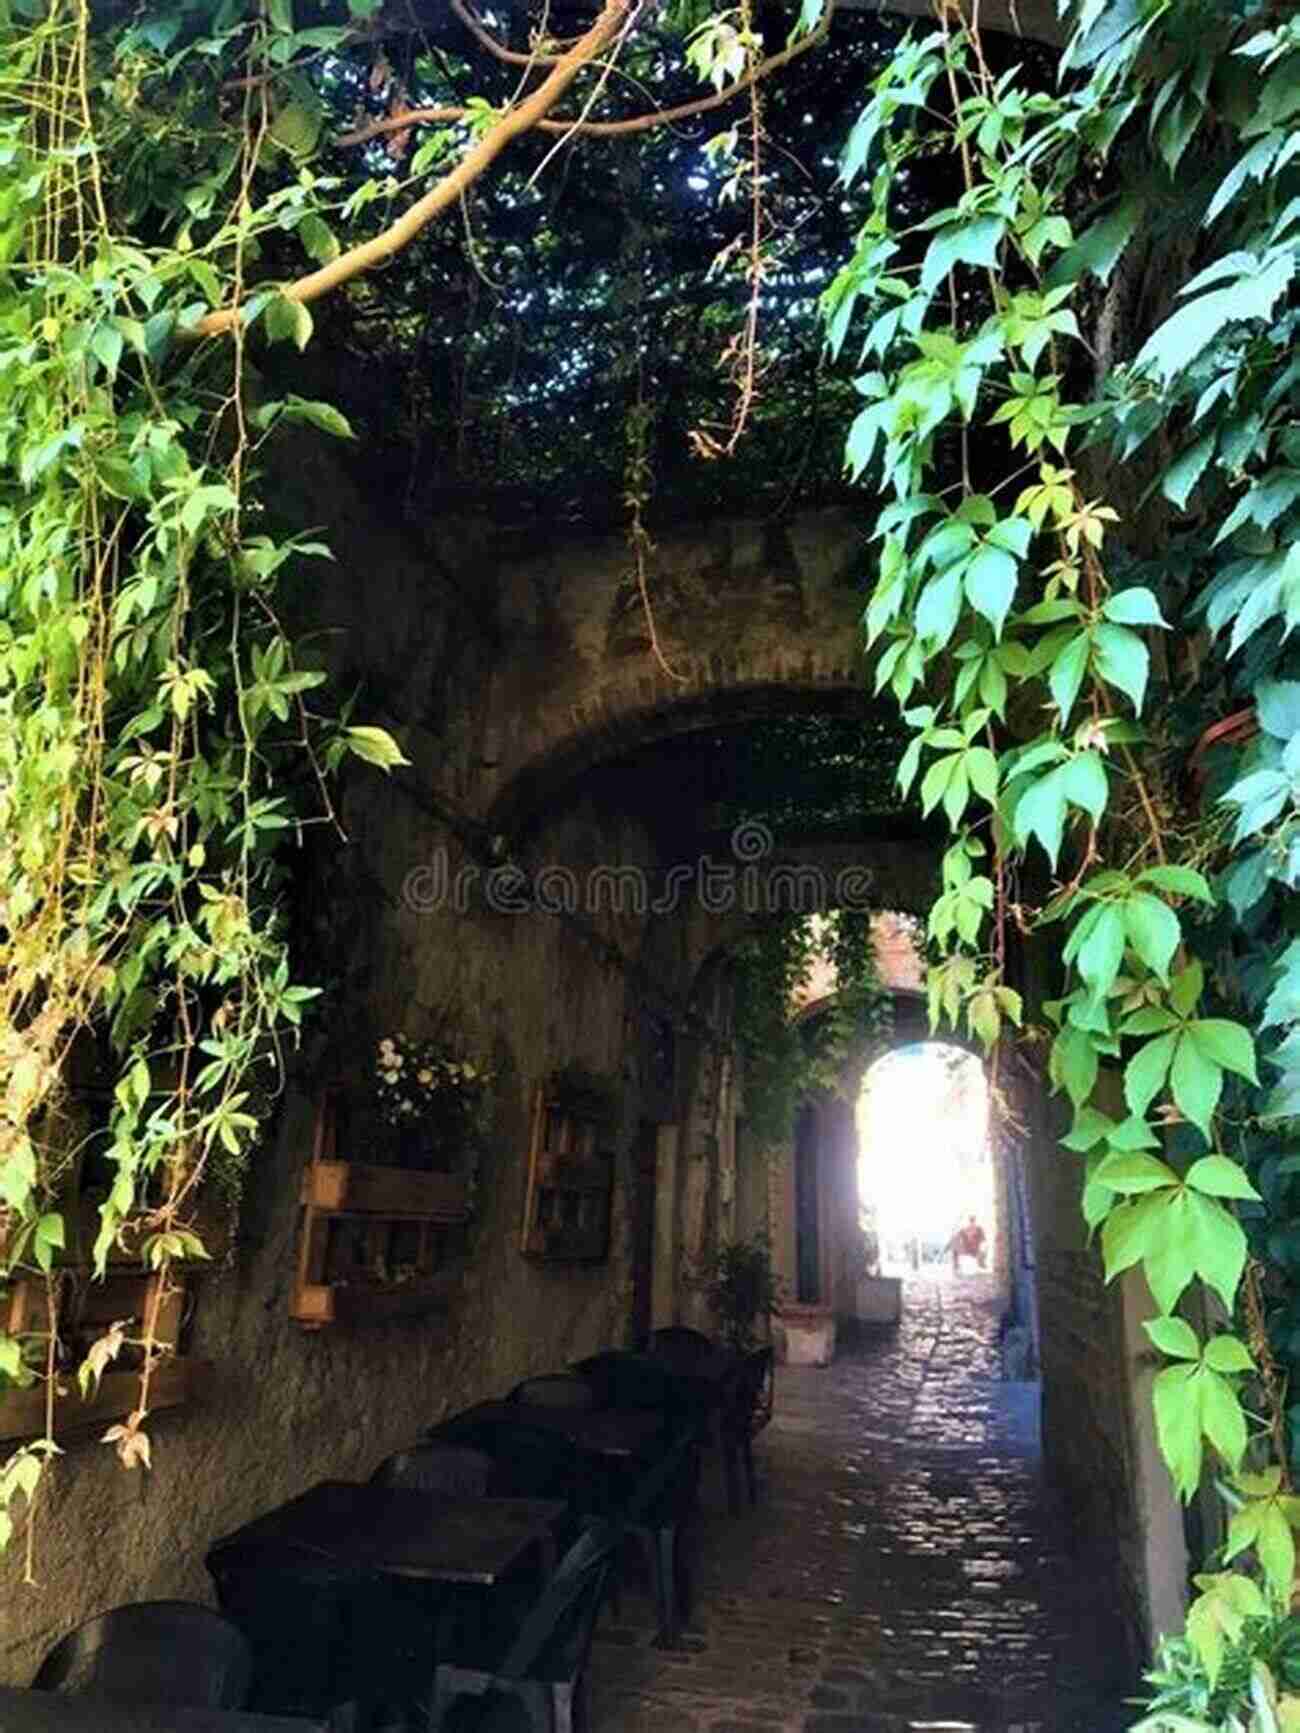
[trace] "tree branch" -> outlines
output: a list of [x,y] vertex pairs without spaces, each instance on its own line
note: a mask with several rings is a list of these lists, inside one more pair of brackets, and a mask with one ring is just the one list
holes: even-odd
[[463,0],[450,0],[450,9],[476,41],[488,54],[509,65],[531,68],[542,65],[554,65],[560,57],[554,54],[533,53],[509,49],[490,33]]
[[[301,303],[313,301],[402,251],[421,231],[453,205],[515,139],[539,124],[587,65],[604,51],[639,8],[643,0],[607,0],[593,26],[558,60],[542,83],[475,143],[453,170],[380,235],[340,254],[338,258],[281,290],[287,299]],[[236,306],[210,312],[192,328],[192,335],[200,338],[220,334],[234,327],[240,315]]]
[[[820,44],[827,36],[839,0],[830,0],[822,19],[814,30],[791,45],[763,61],[723,90],[676,106],[618,120],[598,121],[556,117],[542,118],[535,124],[538,131],[587,137],[619,137],[643,132],[723,107],[752,86]],[[464,121],[470,111],[455,107],[441,106],[411,110],[379,119],[336,138],[337,146],[350,146],[415,125]]]

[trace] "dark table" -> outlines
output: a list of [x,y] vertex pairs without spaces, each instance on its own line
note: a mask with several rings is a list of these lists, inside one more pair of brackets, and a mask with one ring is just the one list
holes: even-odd
[[78,1694],[23,1690],[0,1686],[0,1733],[328,1733],[329,1722],[261,1715],[246,1712],[127,1703]]
[[278,1547],[327,1557],[337,1562],[390,1575],[454,1584],[495,1585],[532,1546],[540,1546],[549,1565],[554,1559],[554,1528],[568,1508],[559,1501],[456,1497],[416,1490],[327,1480],[220,1539],[210,1553],[241,1546]]
[[494,1423],[525,1425],[556,1433],[570,1442],[581,1453],[620,1461],[655,1454],[663,1442],[664,1417],[658,1411],[609,1409],[573,1410],[526,1403],[484,1402],[455,1417],[459,1420],[468,1417]]

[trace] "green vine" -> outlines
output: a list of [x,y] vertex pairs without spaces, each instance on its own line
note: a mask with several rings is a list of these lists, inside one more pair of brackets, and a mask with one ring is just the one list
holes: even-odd
[[[333,817],[327,778],[349,751],[386,766],[401,757],[383,730],[340,725],[310,707],[326,673],[304,664],[279,619],[279,598],[298,564],[328,553],[319,543],[258,528],[257,472],[264,443],[291,420],[347,436],[337,410],[298,398],[253,403],[245,371],[246,323],[214,351],[183,341],[198,307],[243,296],[262,233],[311,210],[304,187],[254,206],[260,161],[274,148],[274,120],[253,84],[234,134],[151,130],[152,163],[133,150],[145,79],[162,71],[147,22],[123,35],[114,61],[92,40],[88,8],[66,1],[35,13],[6,14],[0,33],[0,759],[0,1038],[6,1070],[0,1112],[0,1279],[27,1273],[44,1281],[48,1313],[40,1331],[0,1337],[0,1387],[44,1381],[45,1429],[0,1468],[0,1544],[10,1537],[15,1497],[24,1495],[30,1579],[36,1502],[55,1444],[62,1357],[58,1274],[85,1149],[66,1134],[73,1079],[87,1071],[106,1081],[110,1103],[89,1141],[111,1174],[91,1259],[98,1273],[121,1245],[157,1274],[147,1315],[96,1344],[80,1369],[85,1393],[125,1345],[143,1350],[137,1401],[110,1436],[126,1466],[149,1462],[150,1382],[162,1356],[156,1325],[177,1263],[206,1256],[194,1210],[209,1171],[231,1175],[256,1139],[264,1069],[276,1066],[316,990],[293,982],[280,903],[280,846]],[[275,30],[259,12],[237,26],[250,65],[271,63]],[[161,162],[185,143],[187,182],[169,181]]]
[[[1187,1632],[1214,1689],[1226,1639],[1248,1614],[1286,1611],[1292,1591],[1300,1500],[1294,1497],[1285,1375],[1296,1359],[1295,1114],[1300,1102],[1300,946],[1294,945],[1300,689],[1288,636],[1300,612],[1294,542],[1300,522],[1300,398],[1293,356],[1299,228],[1300,13],[1247,0],[1081,0],[1055,92],[1038,89],[1017,65],[995,75],[977,27],[948,7],[942,27],[906,42],[876,81],[843,159],[845,182],[869,175],[874,209],[823,302],[831,349],[860,345],[862,407],[846,442],[848,470],[879,479],[876,580],[866,617],[877,690],[892,690],[912,734],[899,778],[952,832],[929,934],[942,953],[930,974],[932,1020],[966,1028],[994,1053],[1023,1015],[1006,970],[1011,932],[1029,931],[1062,959],[1059,995],[1048,1002],[1051,1080],[1074,1110],[1065,1145],[1082,1159],[1083,1209],[1111,1279],[1140,1267],[1156,1305],[1146,1332],[1166,1360],[1153,1389],[1159,1446],[1183,1497],[1199,1491],[1208,1454],[1231,1502],[1224,1571],[1201,1577]],[[895,219],[914,164],[947,155],[959,176],[957,202],[909,228]],[[1249,1727],[1295,1726],[1300,1703],[1256,1656]],[[1258,722],[1206,752],[1193,746],[1209,721],[1248,701]],[[1197,1327],[1220,1307],[1237,1325]],[[1259,1057],[1281,1081],[1260,1085]]]

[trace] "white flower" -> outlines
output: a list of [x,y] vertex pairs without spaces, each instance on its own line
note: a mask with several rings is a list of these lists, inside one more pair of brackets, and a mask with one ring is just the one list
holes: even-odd
[[417,1074],[417,1081],[421,1084],[426,1086],[432,1083],[433,1079],[433,1072],[427,1067],[420,1070]]

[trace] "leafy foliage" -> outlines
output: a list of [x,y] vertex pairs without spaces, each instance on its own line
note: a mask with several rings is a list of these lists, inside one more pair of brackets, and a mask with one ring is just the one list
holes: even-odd
[[[27,1270],[43,1280],[50,1303],[44,1329],[19,1339],[0,1335],[0,1384],[54,1382],[61,1371],[57,1268],[69,1246],[64,1222],[90,1165],[106,1174],[92,1259],[97,1271],[125,1244],[159,1277],[150,1314],[132,1323],[144,1353],[139,1395],[128,1418],[106,1435],[126,1466],[149,1462],[148,1415],[158,1313],[175,1263],[206,1256],[193,1219],[203,1182],[219,1166],[228,1179],[253,1148],[267,1091],[257,1082],[296,1034],[316,990],[293,979],[281,902],[283,846],[332,814],[326,779],[349,752],[386,767],[403,760],[389,736],[312,708],[326,674],[299,654],[279,618],[280,597],[328,549],[302,536],[276,537],[254,527],[261,448],[281,427],[304,422],[333,438],[352,434],[333,407],[296,395],[255,405],[244,376],[242,340],[209,355],[182,340],[198,311],[240,284],[261,232],[308,215],[301,187],[252,208],[258,139],[225,139],[222,172],[207,183],[160,174],[147,200],[210,222],[202,239],[137,235],[145,173],[112,67],[91,42],[84,10],[6,10],[0,28],[0,522],[0,1042],[6,1071],[0,1110],[0,1278]],[[35,1500],[55,1445],[50,1435],[18,1449],[0,1472],[0,1542],[9,1536],[11,1499]],[[81,1389],[92,1388],[124,1339],[117,1324],[81,1367]],[[78,1137],[76,1086],[91,1079],[109,1105]],[[274,27],[253,24],[255,56],[272,51]],[[117,44],[130,77],[132,30]]]
[[[1159,1443],[1181,1493],[1195,1494],[1209,1452],[1235,1501],[1227,1557],[1252,1559],[1274,1609],[1289,1602],[1297,1519],[1282,1393],[1300,1348],[1294,1139],[1300,1103],[1300,984],[1294,843],[1300,715],[1291,631],[1300,614],[1294,571],[1300,485],[1294,282],[1300,251],[1300,179],[1295,164],[1300,37],[1266,5],[1081,0],[1056,92],[990,64],[978,31],[951,14],[901,47],[877,79],[842,160],[845,185],[869,184],[873,209],[822,304],[831,351],[856,358],[862,407],[845,443],[846,470],[879,488],[874,588],[864,617],[879,691],[892,691],[912,732],[898,775],[953,831],[930,935],[944,953],[931,972],[931,1011],[996,1047],[1021,1016],[1006,979],[1009,919],[1040,935],[1061,957],[1060,994],[1048,1003],[1050,1077],[1074,1110],[1065,1146],[1083,1156],[1083,1207],[1111,1279],[1140,1264],[1158,1311],[1147,1331],[1167,1362],[1154,1383]],[[1266,1606],[1252,1580],[1227,1572],[1189,1620],[1188,1638],[1214,1683],[1226,1639]],[[898,196],[916,164],[942,154],[961,167],[961,189],[948,207],[913,222]],[[1262,1663],[1221,1726],[1288,1726],[1296,1708]],[[1203,1339],[1179,1310],[1201,1284],[1239,1323]],[[1200,1727],[1217,1708],[1206,1698],[1145,1725]],[[1235,704],[1253,705],[1254,725],[1215,729],[1198,745],[1205,723]]]

